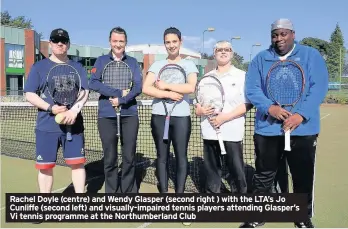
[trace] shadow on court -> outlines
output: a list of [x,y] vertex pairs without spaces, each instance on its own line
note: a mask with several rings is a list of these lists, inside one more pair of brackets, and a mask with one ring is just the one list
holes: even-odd
[[[188,178],[186,185],[186,190],[190,192],[194,192],[205,193],[205,189],[206,173],[204,167],[204,161],[202,157],[192,157],[188,164]],[[227,170],[225,164],[223,160],[221,189],[221,193],[237,193],[236,187],[234,183],[233,178]],[[169,178],[175,185],[176,173],[176,159],[172,153],[169,158]],[[252,193],[252,178],[254,173],[254,169],[251,165],[245,164],[245,173],[247,181],[248,193]]]
[[[86,175],[86,193],[97,193],[101,191],[105,181],[104,170],[104,157],[99,160],[95,161],[89,163],[85,165]],[[136,183],[139,191],[142,182],[143,182],[147,172],[147,168],[151,166],[150,158],[144,157],[144,154],[138,153],[136,155],[137,160],[136,162],[137,164],[135,174],[136,172]],[[66,194],[70,194],[75,193],[74,188],[72,183],[67,186],[67,188],[61,193]],[[119,167],[118,180],[119,178],[119,185],[121,181],[122,167],[122,163],[120,163],[118,169]],[[121,160],[121,157],[118,159]]]

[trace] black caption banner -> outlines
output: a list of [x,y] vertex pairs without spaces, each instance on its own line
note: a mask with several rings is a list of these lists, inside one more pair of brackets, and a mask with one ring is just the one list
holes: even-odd
[[233,194],[145,194],[86,194],[62,195],[64,194],[40,194],[6,193],[6,222],[35,222],[39,221],[54,222],[252,222],[256,221],[271,222],[293,222],[306,220],[308,218],[307,207],[307,196],[304,194],[247,194],[243,195]]

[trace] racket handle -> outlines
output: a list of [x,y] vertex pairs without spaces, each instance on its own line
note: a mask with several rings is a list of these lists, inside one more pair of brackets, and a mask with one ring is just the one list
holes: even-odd
[[289,130],[285,132],[285,146],[284,150],[287,151],[291,151],[290,140],[290,130]]
[[217,136],[219,143],[221,151],[221,154],[224,155],[226,154],[226,150],[224,145],[224,141],[223,141],[219,128],[217,131]]
[[67,131],[67,140],[70,141],[72,140],[71,127],[71,125],[66,125]]
[[163,137],[164,140],[168,140],[169,126],[170,121],[170,117],[168,115],[165,120],[164,132]]
[[118,113],[116,114],[117,118],[117,136],[120,136],[120,113]]

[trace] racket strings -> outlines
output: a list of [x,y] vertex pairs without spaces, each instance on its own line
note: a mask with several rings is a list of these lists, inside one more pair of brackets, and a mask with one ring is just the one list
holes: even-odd
[[102,78],[103,78],[104,85],[105,84],[111,87],[123,90],[128,89],[129,89],[130,85],[132,81],[132,73],[130,69],[127,65],[123,63],[119,63],[111,62],[104,70]]
[[270,72],[268,86],[268,91],[271,96],[277,102],[282,105],[290,105],[297,101],[302,94],[303,86],[303,82],[302,71],[298,67],[291,64],[286,65],[280,65],[276,67]]
[[218,110],[221,110],[223,107],[223,99],[221,93],[221,91],[215,88],[210,89],[212,90],[200,90],[198,94],[198,99],[199,103],[203,106],[209,106],[213,107]]
[[48,88],[49,92],[53,98],[56,102],[64,105],[68,105],[74,103],[78,96],[80,89],[80,79],[79,75],[76,70],[72,67],[68,65],[58,65],[53,67],[49,73],[47,79]]
[[160,73],[159,78],[161,80],[162,80],[167,83],[172,84],[184,84],[186,81],[186,76],[184,72],[178,68],[166,68]]
[[223,90],[222,85],[213,78],[211,77],[206,77],[201,80],[198,85],[197,95],[198,101],[202,106],[210,106],[215,108],[215,110],[220,111],[223,109],[224,103]]

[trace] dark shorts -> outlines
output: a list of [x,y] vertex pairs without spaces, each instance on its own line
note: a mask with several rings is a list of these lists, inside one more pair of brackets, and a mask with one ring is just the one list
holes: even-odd
[[49,169],[54,167],[56,163],[58,149],[61,145],[63,149],[63,154],[66,164],[70,165],[81,164],[85,163],[84,141],[84,137],[83,133],[79,134],[72,134],[72,141],[67,141],[65,133],[58,133],[46,132],[38,130],[35,130],[36,136],[36,169]]

